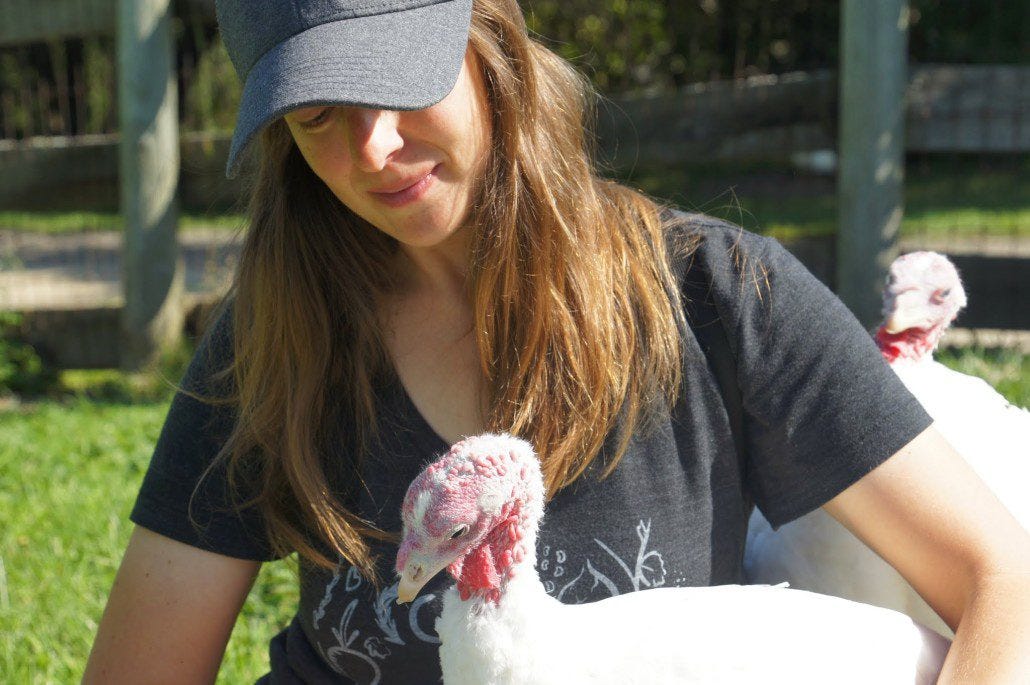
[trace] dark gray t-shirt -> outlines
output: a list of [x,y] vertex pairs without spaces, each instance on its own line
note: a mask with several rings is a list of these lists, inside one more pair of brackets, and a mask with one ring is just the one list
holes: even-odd
[[[843,305],[779,244],[706,217],[680,214],[672,236],[699,231],[702,244],[691,257],[676,262],[683,290],[693,299],[706,299],[722,328],[729,353],[720,352],[736,382],[733,392],[721,393],[711,359],[699,349],[696,319],[684,341],[685,360],[680,400],[647,430],[638,433],[612,475],[602,480],[597,476],[611,451],[607,448],[591,470],[548,503],[538,545],[538,571],[548,593],[567,603],[587,602],[659,586],[713,585],[740,582],[746,526],[753,503],[777,526],[818,507],[893,454],[929,425],[930,419],[884,363],[870,337]],[[397,606],[392,565],[395,549],[388,544],[375,544],[383,586],[377,590],[344,562],[330,572],[300,563],[300,603],[294,621],[270,644],[271,682],[435,683],[440,679],[434,624],[443,590],[453,581],[445,574],[433,579],[412,605]],[[231,556],[262,560],[273,558],[255,513],[236,515],[228,504],[223,473],[206,480],[193,504],[194,526],[186,512],[197,477],[214,455],[232,423],[231,408],[217,409],[180,394],[173,403],[131,518],[137,524],[186,543]],[[353,489],[347,505],[385,530],[399,531],[401,501],[408,484],[429,460],[449,448],[418,412],[402,386],[396,380],[385,382],[376,400],[382,436],[364,460],[364,487]],[[224,367],[230,349],[224,320],[198,352],[183,384],[202,389],[212,369]],[[741,419],[737,447],[730,417],[735,402]]]

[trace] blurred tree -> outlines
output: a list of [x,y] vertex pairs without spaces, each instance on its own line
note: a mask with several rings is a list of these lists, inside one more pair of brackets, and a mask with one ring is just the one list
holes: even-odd
[[997,0],[993,2],[984,2],[977,0],[910,0],[911,11],[910,52],[914,60],[926,62],[979,63],[1016,63],[1027,64],[1030,60],[1030,4],[1024,0]]
[[608,92],[644,87],[662,87],[705,80],[828,66],[836,62],[838,3],[811,0],[555,0],[528,0],[525,4],[528,25],[553,49],[585,70],[600,90]]
[[836,64],[838,35],[839,3],[810,0],[664,0],[669,18],[668,29],[672,42],[671,58],[668,71],[676,84],[714,79],[738,77],[761,73],[777,73],[800,69],[826,68]]
[[560,55],[582,68],[600,89],[608,91],[650,85],[663,80],[660,71],[668,61],[672,45],[666,18],[666,2],[662,0],[531,0],[523,4],[529,28]]
[[183,96],[180,101],[180,119],[184,128],[191,131],[231,131],[235,125],[235,114],[241,93],[241,88],[224,45],[204,16],[194,11],[181,17],[177,24],[178,42],[180,47],[179,64],[179,84]]

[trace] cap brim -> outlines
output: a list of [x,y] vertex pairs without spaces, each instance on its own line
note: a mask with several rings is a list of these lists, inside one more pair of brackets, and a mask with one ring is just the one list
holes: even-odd
[[442,100],[451,90],[456,82],[467,47],[472,0],[446,0],[438,3],[408,10],[331,22],[311,28],[282,42],[260,58],[251,70],[244,85],[235,129],[226,168],[226,177],[233,178],[237,175],[246,148],[262,128],[290,111],[302,107],[322,105],[348,105],[394,110],[413,110],[426,108]]

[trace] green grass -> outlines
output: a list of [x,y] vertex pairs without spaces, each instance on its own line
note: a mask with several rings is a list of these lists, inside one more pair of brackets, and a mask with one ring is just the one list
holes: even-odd
[[[0,412],[0,674],[4,683],[71,683],[80,678],[105,601],[131,529],[128,516],[167,409],[167,383],[157,380],[148,385],[137,376],[119,380],[109,372],[78,373],[66,378],[62,382],[80,396],[25,404]],[[266,563],[244,607],[229,644],[218,682],[228,683],[251,682],[267,670],[267,645],[270,638],[290,621],[299,598],[293,562]],[[1030,356],[1011,351],[962,349],[941,351],[939,358],[953,368],[982,375],[1017,404],[1030,406]],[[92,401],[85,397],[104,397],[106,401]],[[153,402],[154,392],[165,398]]]
[[951,348],[937,351],[935,358],[948,367],[960,372],[981,377],[993,386],[1012,403],[1021,407],[1030,408],[1030,356],[1011,349],[994,349]]
[[[103,404],[81,401],[66,403],[49,401],[0,414],[0,593],[0,670],[6,683],[71,683],[80,679],[92,639],[131,528],[127,518],[167,408],[167,403]],[[265,565],[233,634],[220,680],[227,683],[251,682],[267,670],[267,642],[291,618],[298,597],[292,567],[286,562]]]
[[[14,230],[19,231],[57,234],[78,232],[83,230],[102,231],[121,230],[123,223],[120,215],[115,212],[83,211],[13,211],[5,210],[0,212],[0,230]],[[245,224],[245,217],[241,214],[208,214],[184,213],[180,216],[180,229],[187,231],[212,228],[229,231],[237,230]]]

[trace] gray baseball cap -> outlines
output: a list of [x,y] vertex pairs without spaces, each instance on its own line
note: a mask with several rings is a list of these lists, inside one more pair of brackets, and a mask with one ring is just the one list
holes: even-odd
[[217,0],[216,9],[223,42],[244,87],[226,169],[226,177],[236,177],[245,148],[263,127],[295,108],[322,105],[349,105],[394,110],[425,109],[443,99],[455,85],[467,46],[472,0]]

